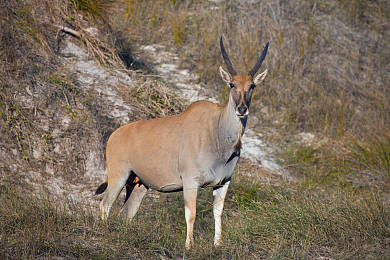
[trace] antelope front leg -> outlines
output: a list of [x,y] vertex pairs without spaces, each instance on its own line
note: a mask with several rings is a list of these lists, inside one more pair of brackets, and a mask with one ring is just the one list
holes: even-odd
[[230,183],[230,181],[228,181],[222,186],[214,187],[213,190],[213,195],[214,199],[213,206],[213,210],[215,221],[215,230],[214,245],[217,246],[221,244],[222,233],[222,229],[221,220],[224,204],[225,197]]
[[185,210],[185,216],[187,228],[186,242],[185,245],[186,249],[189,250],[193,244],[193,227],[196,215],[196,203],[198,187],[183,187],[184,200]]

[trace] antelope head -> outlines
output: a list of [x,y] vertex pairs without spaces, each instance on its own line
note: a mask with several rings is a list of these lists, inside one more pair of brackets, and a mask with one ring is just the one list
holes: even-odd
[[223,40],[221,36],[220,40],[220,44],[221,52],[227,68],[228,72],[226,72],[220,65],[220,73],[223,80],[227,83],[231,90],[230,93],[230,97],[233,100],[235,113],[239,118],[243,118],[247,117],[249,113],[249,109],[254,88],[262,82],[267,74],[267,70],[261,73],[254,77],[257,72],[261,66],[263,61],[266,56],[269,44],[269,41],[265,46],[261,55],[252,69],[248,73],[248,75],[238,75],[234,69],[226,51],[224,47]]

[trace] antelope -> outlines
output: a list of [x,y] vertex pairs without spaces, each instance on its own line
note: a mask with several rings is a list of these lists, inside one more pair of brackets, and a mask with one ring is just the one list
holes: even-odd
[[234,69],[226,51],[221,36],[220,41],[220,49],[227,68],[227,73],[220,65],[219,70],[223,80],[230,88],[228,101],[223,105],[207,101],[198,101],[193,103],[182,113],[168,117],[136,121],[123,126],[114,131],[107,142],[106,151],[107,179],[96,189],[96,194],[100,194],[107,190],[100,204],[100,213],[103,220],[107,219],[110,209],[124,186],[126,187],[126,197],[121,212],[130,221],[136,214],[143,198],[150,188],[161,192],[170,192],[183,191],[187,230],[185,246],[189,250],[193,244],[193,229],[196,213],[196,203],[198,188],[213,187],[213,213],[215,221],[215,227],[214,246],[221,245],[222,234],[221,218],[226,194],[234,171],[240,156],[241,139],[245,131],[253,89],[262,82],[267,74],[267,70],[255,76],[267,54],[269,42],[265,45],[261,55],[254,66],[246,76],[238,75]]

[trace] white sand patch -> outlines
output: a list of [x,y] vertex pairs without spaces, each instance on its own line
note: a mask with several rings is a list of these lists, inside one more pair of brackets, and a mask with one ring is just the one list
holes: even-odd
[[[110,109],[107,114],[122,124],[130,122],[128,114],[132,109],[131,105],[126,104],[117,91],[117,86],[126,87],[130,90],[134,85],[130,77],[125,73],[102,66],[85,50],[68,40],[61,52],[63,57],[62,61],[65,68],[63,73],[76,75],[77,85],[89,91],[96,91],[100,97],[109,105]],[[85,154],[85,174],[79,176],[78,180],[72,183],[62,178],[58,170],[47,164],[44,173],[38,173],[32,172],[24,174],[27,181],[33,183],[36,189],[47,192],[51,195],[51,199],[61,202],[62,205],[67,205],[72,202],[80,202],[86,205],[93,205],[96,209],[100,197],[94,196],[94,192],[98,185],[104,180],[106,173],[104,162],[100,153],[101,152],[98,144],[91,144],[90,148]],[[65,115],[61,121],[63,128],[66,129],[73,119]],[[54,152],[59,153],[65,152],[62,143],[55,144]],[[53,138],[60,136],[62,129],[54,129],[52,134]]]
[[312,145],[315,141],[315,137],[314,134],[305,132],[302,132],[298,134],[297,137],[300,143],[308,145]]
[[200,100],[208,100],[213,102],[217,102],[216,98],[214,97],[212,93],[201,86],[201,84],[194,84],[197,80],[196,76],[192,74],[189,70],[185,69],[180,69],[179,62],[179,57],[172,53],[166,50],[165,46],[159,45],[147,45],[140,48],[149,55],[147,56],[153,57],[153,64],[159,75],[168,83],[173,86],[180,96],[184,98],[190,102],[194,102]]
[[272,154],[272,149],[265,144],[261,139],[261,136],[250,129],[247,129],[242,139],[243,146],[242,147],[242,156],[254,162],[259,164],[267,170],[277,174],[282,174],[281,167],[276,163]]
[[127,74],[116,70],[111,70],[100,65],[96,60],[89,56],[87,52],[70,41],[66,41],[65,47],[61,52],[63,56],[65,56],[64,62],[69,71],[74,71],[76,75],[81,87],[97,91],[99,95],[106,99],[110,105],[111,108],[110,115],[121,122],[121,124],[125,124],[129,122],[128,112],[132,110],[132,108],[126,104],[117,93],[116,88],[119,86],[126,86],[132,88],[133,82]]

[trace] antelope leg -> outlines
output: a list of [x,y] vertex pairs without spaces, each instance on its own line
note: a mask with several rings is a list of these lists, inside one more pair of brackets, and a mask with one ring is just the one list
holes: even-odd
[[213,195],[214,199],[213,206],[213,211],[215,222],[215,230],[214,245],[217,246],[221,244],[222,233],[222,229],[221,220],[224,204],[224,202],[226,195],[230,182],[231,181],[227,181],[224,185],[216,187],[213,188]]
[[193,227],[196,215],[196,202],[198,189],[199,188],[190,186],[191,187],[185,187],[184,185],[183,190],[184,198],[185,212],[185,216],[187,228],[187,233],[185,246],[187,250],[189,250],[193,244]]
[[131,192],[131,193],[128,199],[123,206],[121,210],[121,213],[127,217],[127,221],[130,222],[133,218],[137,212],[139,208],[143,198],[147,192],[148,189],[142,184],[136,184]]
[[101,217],[104,221],[108,216],[112,205],[117,198],[120,192],[125,184],[127,179],[129,176],[129,172],[127,167],[123,165],[117,165],[113,166],[109,165],[108,170],[108,184],[106,192],[100,204]]

